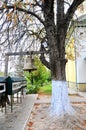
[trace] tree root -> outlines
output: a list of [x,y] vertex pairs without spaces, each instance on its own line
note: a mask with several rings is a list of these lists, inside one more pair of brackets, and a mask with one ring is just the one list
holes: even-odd
[[58,119],[55,117],[47,117],[46,119],[47,125],[45,129],[46,130],[86,130],[86,126],[84,126],[82,125],[84,120],[85,119],[81,119],[83,118],[79,116],[81,115],[74,115],[76,116],[72,115],[74,116],[66,115],[65,114],[64,118],[58,118]]

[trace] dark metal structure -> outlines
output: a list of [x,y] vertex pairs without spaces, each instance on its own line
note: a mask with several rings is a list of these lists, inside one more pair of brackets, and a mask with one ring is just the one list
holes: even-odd
[[[2,111],[4,106],[6,108],[6,83],[5,85],[6,81],[6,77],[0,77],[0,104]],[[5,110],[6,110],[7,109],[5,109]]]
[[[6,109],[6,104],[7,102],[10,106],[11,104],[11,113],[13,110],[13,104],[14,94],[17,94],[17,98],[16,96],[17,100],[18,103],[18,99],[19,97],[21,102],[21,98],[22,94],[24,98],[24,90],[26,87],[26,81],[24,77],[13,77],[7,76],[9,77],[0,77],[0,101],[2,109],[4,106]],[[8,99],[8,94],[10,97],[10,102]],[[21,94],[21,95],[20,97],[19,95],[19,91]]]

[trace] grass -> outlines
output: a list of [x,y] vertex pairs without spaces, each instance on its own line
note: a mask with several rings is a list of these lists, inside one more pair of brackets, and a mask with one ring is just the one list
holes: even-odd
[[39,93],[47,94],[51,94],[52,90],[51,83],[50,83],[46,85],[45,84],[42,88],[41,86],[38,92]]

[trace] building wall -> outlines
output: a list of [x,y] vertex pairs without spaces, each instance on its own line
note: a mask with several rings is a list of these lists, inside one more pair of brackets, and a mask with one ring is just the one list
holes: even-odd
[[68,83],[68,87],[76,91],[77,91],[76,77],[76,70],[75,65],[75,61],[68,60],[67,64],[66,65],[66,79]]
[[86,83],[77,83],[77,87],[79,91],[84,92],[86,92]]
[[69,87],[73,88],[74,89],[78,89],[80,91],[86,91],[86,27],[76,27],[74,32],[75,46],[75,61],[72,61],[68,60],[68,62],[66,66],[66,76],[68,83]]
[[75,61],[68,60],[68,61],[66,65],[66,77],[67,81],[74,82],[76,82],[76,74],[75,65]]
[[[77,78],[77,83],[84,83],[85,85],[86,81],[86,59],[85,61],[86,53],[86,27],[79,27],[75,29],[75,45],[77,46],[76,55],[76,60],[75,58],[76,62],[76,70],[77,74],[76,72]],[[78,51],[78,56],[77,54]]]

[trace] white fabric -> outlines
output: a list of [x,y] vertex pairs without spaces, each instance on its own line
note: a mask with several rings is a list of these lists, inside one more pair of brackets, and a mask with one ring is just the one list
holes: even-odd
[[68,89],[67,85],[68,87],[67,82],[63,81],[58,81],[52,80],[52,97],[50,109],[50,115],[55,115],[53,116],[57,115],[55,116],[60,116],[60,117],[65,115],[66,114],[70,114],[70,115],[75,113],[75,112],[70,103],[68,95]]

